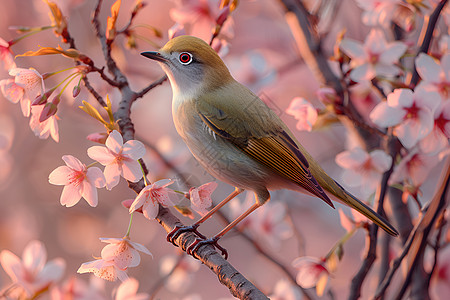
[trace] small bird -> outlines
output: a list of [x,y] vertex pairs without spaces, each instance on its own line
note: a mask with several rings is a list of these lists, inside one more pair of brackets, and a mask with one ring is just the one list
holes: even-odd
[[[168,76],[173,91],[172,110],[173,120],[177,131],[199,163],[214,177],[235,187],[235,191],[200,219],[193,226],[177,227],[168,235],[168,240],[172,242],[184,231],[193,231],[200,237],[188,249],[188,253],[192,254],[204,243],[214,244],[227,257],[226,251],[216,243],[221,237],[251,213],[270,199],[269,190],[288,189],[311,194],[321,199],[334,208],[329,197],[344,203],[367,217],[391,235],[398,236],[398,231],[382,217],[347,191],[328,175],[296,139],[290,130],[276,114],[256,95],[233,78],[225,64],[215,51],[204,40],[191,36],[178,36],[169,41],[157,52],[144,52],[140,54],[157,61]],[[224,205],[246,189],[255,192],[256,203],[211,239],[207,239],[197,231],[197,227]]]

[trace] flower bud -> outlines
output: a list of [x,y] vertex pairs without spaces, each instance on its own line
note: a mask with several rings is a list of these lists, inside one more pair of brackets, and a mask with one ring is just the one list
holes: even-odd
[[78,96],[80,94],[81,90],[81,89],[80,85],[76,85],[75,87],[74,85],[73,92],[73,96],[74,98]]
[[41,123],[45,121],[52,116],[56,114],[57,110],[57,105],[52,102],[48,102],[50,103],[46,103],[40,115],[39,120]]
[[33,102],[32,101],[31,105],[39,105],[46,104],[48,99],[50,96],[55,90],[55,88],[53,88],[49,90],[42,95],[37,96]]
[[222,8],[216,21],[216,23],[218,26],[222,26],[227,19],[229,15],[230,11],[230,10],[229,6],[224,6],[226,7]]
[[105,144],[107,137],[108,139],[108,134],[106,132],[103,132],[99,133],[95,133],[89,134],[86,138],[91,141],[94,142],[101,144]]

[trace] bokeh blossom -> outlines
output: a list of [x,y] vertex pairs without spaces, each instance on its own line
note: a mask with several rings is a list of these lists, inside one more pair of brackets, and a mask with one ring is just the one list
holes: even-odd
[[11,49],[10,48],[11,44],[4,40],[5,39],[0,38],[0,61],[3,61],[5,70],[9,70],[13,68],[16,68],[16,64],[15,64]]
[[419,145],[421,151],[432,154],[437,153],[443,150],[449,146],[450,130],[450,101],[448,100],[440,105],[434,112],[434,124],[433,128],[429,134],[424,138],[420,141]]
[[49,183],[57,185],[64,185],[64,188],[60,198],[61,205],[69,207],[73,206],[78,203],[81,198],[84,198],[91,207],[96,207],[98,203],[98,197],[96,188],[101,188],[105,186],[106,182],[105,178],[101,170],[96,167],[90,167],[88,168],[76,158],[70,155],[64,155],[62,158],[66,164],[66,166],[61,166],[52,171],[49,177]]
[[128,278],[128,279],[121,283],[121,284],[117,289],[116,293],[115,294],[115,300],[141,300],[150,299],[150,295],[146,293],[137,293],[139,286],[139,282],[134,278]]
[[329,277],[330,273],[325,264],[325,260],[314,257],[306,257],[300,257],[296,259],[292,262],[293,267],[297,269],[298,271],[296,278],[296,282],[303,288],[311,288],[316,286],[316,291],[319,296],[322,295]]
[[433,90],[439,92],[443,100],[450,99],[450,54],[445,54],[441,59],[439,63],[435,61],[432,57],[426,54],[422,53],[418,55],[415,61],[416,67],[418,73],[422,79],[420,83],[420,87]]
[[298,121],[296,127],[298,130],[311,131],[313,126],[317,120],[318,114],[316,109],[312,105],[312,104],[305,99],[301,97],[295,97],[291,102],[289,106],[286,110],[286,113],[293,116]]
[[47,262],[47,252],[42,242],[35,240],[28,243],[23,252],[21,259],[7,249],[0,252],[0,262],[3,268],[15,284],[21,287],[29,298],[46,289],[52,284],[59,280],[63,274],[65,269],[65,262],[62,258],[57,258]]
[[162,258],[160,264],[160,271],[162,276],[167,276],[165,275],[171,274],[167,279],[165,285],[169,290],[174,292],[181,293],[187,290],[193,282],[195,274],[200,267],[199,261],[195,259],[190,256],[183,256],[183,257],[171,255],[167,255]]
[[302,299],[302,296],[300,292],[298,287],[287,280],[285,279],[280,279],[276,284],[273,293],[268,297],[272,300],[297,300]]
[[358,147],[354,148],[340,153],[336,156],[335,160],[338,165],[345,169],[342,176],[342,180],[347,186],[354,187],[361,187],[360,191],[365,199],[366,198],[374,193],[381,179],[382,174],[389,169],[393,159],[382,150],[375,150],[369,153]]
[[105,291],[104,280],[94,276],[91,277],[88,283],[78,277],[73,276],[67,280],[62,284],[56,286],[52,288],[51,293],[51,300],[67,300],[69,299],[74,300],[106,300]]
[[383,128],[394,126],[394,133],[399,139],[402,144],[407,148],[411,148],[419,141],[428,135],[434,127],[434,112],[441,102],[439,94],[433,91],[427,91],[423,89],[416,89],[414,92],[409,89],[397,89],[387,96],[387,101],[379,103],[370,114],[370,119],[377,125]]
[[217,182],[210,182],[205,184],[204,184],[197,188],[191,188],[189,191],[191,204],[191,208],[201,215],[208,213],[208,208],[211,207],[212,203],[211,195],[218,185]]
[[105,166],[104,173],[106,180],[107,189],[111,189],[117,185],[121,176],[130,181],[135,182],[139,181],[142,177],[142,171],[138,160],[144,156],[145,152],[145,146],[140,142],[136,140],[127,141],[124,145],[122,136],[118,131],[114,130],[110,134],[106,140],[105,145],[107,147],[99,146],[93,146],[88,149],[88,156]]
[[174,206],[178,201],[177,197],[177,193],[171,189],[166,187],[174,183],[174,181],[167,179],[163,179],[146,186],[142,189],[129,208],[129,212],[131,213],[141,208],[144,215],[147,219],[153,219],[157,216],[159,209],[159,203],[165,207],[170,206]]
[[350,77],[353,81],[358,82],[365,80],[371,80],[377,76],[390,77],[400,74],[401,70],[395,64],[407,49],[407,45],[400,41],[392,42],[387,42],[383,32],[378,29],[372,29],[366,38],[364,44],[352,39],[347,38],[343,39],[340,45],[341,50],[351,58],[350,66],[352,69],[350,73]]

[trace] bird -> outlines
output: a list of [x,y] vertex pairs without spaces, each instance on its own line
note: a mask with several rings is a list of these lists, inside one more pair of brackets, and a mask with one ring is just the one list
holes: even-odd
[[[191,226],[176,226],[168,235],[168,240],[175,244],[174,240],[185,231],[195,232],[198,236],[195,242],[187,248],[189,254],[194,254],[202,244],[212,244],[222,251],[226,259],[228,255],[226,250],[218,245],[217,241],[230,230],[251,213],[271,199],[270,190],[288,189],[316,196],[334,209],[331,199],[339,201],[358,211],[394,237],[399,233],[390,223],[368,206],[347,191],[326,173],[295,137],[286,124],[256,95],[249,89],[234,79],[222,59],[210,45],[201,39],[193,36],[183,35],[170,40],[158,51],[141,52],[143,56],[158,62],[169,79],[173,94],[172,101],[172,116],[176,130],[200,165],[215,178],[233,186],[235,190],[227,197]],[[245,189],[255,192],[255,203],[238,217],[212,238],[208,239],[197,231],[197,227]]]

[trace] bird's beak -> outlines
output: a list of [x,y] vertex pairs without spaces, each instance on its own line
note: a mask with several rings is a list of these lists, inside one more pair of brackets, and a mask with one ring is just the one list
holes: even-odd
[[161,53],[153,51],[149,51],[147,52],[143,52],[140,54],[146,57],[160,62],[167,63],[169,60],[162,55]]

